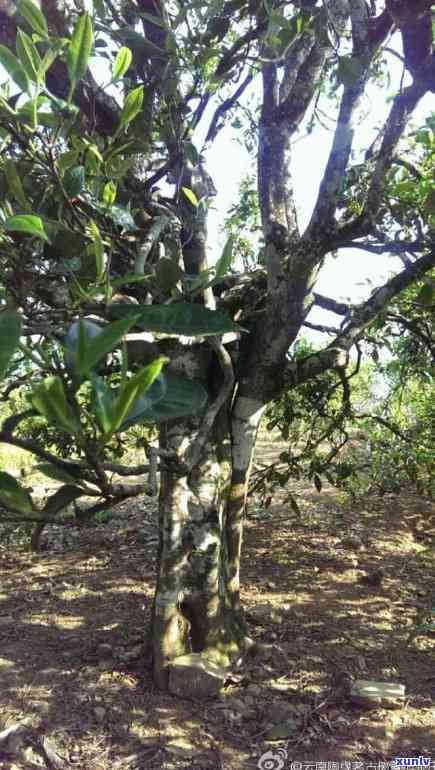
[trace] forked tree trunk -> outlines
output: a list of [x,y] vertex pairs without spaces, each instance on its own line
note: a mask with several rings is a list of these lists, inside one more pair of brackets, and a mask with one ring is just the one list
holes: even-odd
[[[188,476],[177,473],[177,465],[167,465],[162,472],[159,506],[159,544],[157,584],[154,602],[152,636],[154,681],[162,689],[167,689],[170,661],[189,652],[198,652],[208,659],[225,666],[243,650],[246,633],[240,598],[240,559],[245,502],[249,471],[261,413],[254,409],[255,425],[245,406],[236,403],[232,420],[232,441],[229,431],[224,429],[222,416],[205,450],[201,462]],[[198,427],[195,421],[179,421],[161,431],[161,447],[177,451],[192,438]]]

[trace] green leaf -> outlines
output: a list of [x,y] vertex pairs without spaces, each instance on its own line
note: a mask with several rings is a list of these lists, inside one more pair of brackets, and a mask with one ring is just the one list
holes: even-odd
[[233,322],[224,311],[212,311],[197,304],[181,302],[168,305],[140,306],[129,307],[125,305],[113,303],[108,309],[112,318],[120,318],[131,316],[135,317],[137,325],[144,330],[170,334],[190,336],[201,336],[218,335],[233,331],[243,331],[240,326]]
[[102,327],[85,318],[80,320],[73,322],[69,328],[64,341],[65,347],[65,364],[68,371],[75,374],[77,373],[77,360],[79,348],[80,334],[84,337],[83,345],[85,345],[87,340],[91,340],[101,335],[102,331]]
[[113,280],[111,284],[112,289],[119,288],[125,285],[133,284],[142,282],[148,280],[148,276],[138,273],[130,272],[121,277]]
[[73,166],[76,162],[79,154],[79,150],[69,150],[59,156],[56,160],[56,165],[61,175],[63,175],[65,171]]
[[30,84],[27,74],[22,65],[15,55],[7,48],[3,45],[0,44],[0,63],[12,79],[19,87],[22,91],[29,92]]
[[190,189],[186,187],[182,186],[182,190],[185,196],[194,207],[198,207],[199,203],[199,201],[197,197],[194,192]]
[[22,325],[22,321],[21,317],[17,312],[10,310],[5,310],[0,313],[0,380],[4,376],[14,353],[17,348],[19,343]]
[[162,292],[167,293],[172,291],[183,276],[183,272],[177,263],[168,258],[163,258],[156,264],[156,281]]
[[66,172],[64,176],[63,182],[65,190],[70,198],[73,198],[79,195],[83,190],[85,186],[85,167],[81,165],[73,168],[69,168]]
[[89,225],[90,233],[92,237],[92,245],[93,251],[95,255],[96,267],[96,274],[98,279],[101,279],[105,271],[104,248],[99,229],[95,222],[92,219]]
[[113,205],[116,199],[117,189],[117,185],[112,181],[108,181],[104,187],[103,192],[103,200],[105,204],[109,207]]
[[120,118],[120,128],[130,123],[141,111],[144,98],[144,86],[139,86],[130,92],[125,99]]
[[85,338],[84,350],[82,352],[79,345],[76,368],[78,374],[83,376],[87,375],[100,359],[115,348],[125,335],[136,322],[136,318],[134,315],[114,322],[103,328],[99,334],[93,339],[86,334],[86,328],[81,321],[79,322],[83,329]]
[[316,474],[313,477],[314,483],[317,490],[320,493],[322,489],[322,482],[320,477]]
[[0,472],[0,503],[4,505],[7,508],[24,514],[33,512],[34,508],[32,500],[29,494],[16,480],[13,476],[5,472]]
[[20,204],[25,210],[29,210],[30,206],[29,202],[25,194],[20,177],[17,171],[17,165],[12,159],[6,159],[4,163],[4,172],[9,189],[12,195]]
[[114,411],[115,396],[111,388],[107,386],[103,379],[94,374],[92,377],[93,390],[92,407],[94,413],[101,428],[104,433],[109,433],[113,425],[115,416]]
[[133,407],[138,398],[146,392],[160,374],[163,367],[170,359],[162,356],[153,361],[128,380],[124,382],[120,389],[119,393],[114,406],[114,420],[111,428],[110,433],[117,431],[121,426]]
[[39,73],[42,63],[38,52],[30,37],[26,33],[21,30],[18,30],[16,41],[16,48],[19,59],[29,79],[36,83],[39,83]]
[[215,272],[216,278],[222,278],[227,275],[229,269],[232,263],[233,259],[233,252],[234,240],[233,236],[230,236],[227,241],[225,245],[221,256],[216,264],[215,268]]
[[[163,422],[173,419],[200,414],[207,404],[208,398],[207,390],[198,382],[180,376],[165,374],[166,391],[163,398],[156,398],[151,404],[146,397],[138,399],[120,429],[125,430],[135,424],[145,422]],[[147,395],[151,394],[149,390]]]
[[53,63],[58,56],[64,48],[66,44],[66,40],[57,40],[46,52],[43,57],[38,73],[38,76],[43,83],[46,73]]
[[74,433],[78,431],[80,426],[70,406],[67,401],[62,381],[58,376],[46,378],[42,383],[36,387],[31,395],[31,402],[34,408],[50,423],[57,425],[68,433]]
[[73,91],[78,81],[83,78],[87,70],[90,57],[92,52],[94,39],[93,32],[93,23],[90,15],[86,12],[80,18],[76,24],[68,50],[67,63],[68,72],[72,89]]
[[29,0],[21,0],[19,7],[19,12],[29,24],[33,30],[44,38],[48,38],[48,26],[44,15],[36,4]]
[[124,431],[135,424],[144,422],[144,420],[149,420],[152,408],[165,397],[168,389],[168,378],[162,372],[154,381],[145,394],[141,395],[135,402],[124,421],[120,427],[120,431]]
[[51,479],[58,481],[69,483],[75,483],[76,479],[66,471],[64,469],[50,463],[42,463],[34,466],[32,470],[38,471],[46,476]]
[[127,47],[121,47],[118,52],[113,66],[112,73],[112,84],[124,76],[128,70],[132,62],[132,51]]
[[10,217],[5,221],[4,226],[6,230],[20,232],[32,236],[40,238],[45,241],[50,241],[45,231],[41,218],[35,215],[15,215],[17,216]]

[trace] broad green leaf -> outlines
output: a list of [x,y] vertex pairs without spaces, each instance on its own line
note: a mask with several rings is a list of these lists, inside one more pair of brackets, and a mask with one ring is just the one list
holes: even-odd
[[12,159],[6,159],[4,163],[4,172],[9,189],[12,195],[20,204],[25,210],[29,210],[30,206],[29,202],[25,194],[20,177],[17,171],[17,165]]
[[163,367],[169,359],[162,356],[153,361],[128,380],[124,382],[120,389],[119,393],[114,406],[114,421],[111,428],[111,433],[117,431],[121,426],[139,397],[143,395],[153,383],[160,374]]
[[62,176],[65,171],[75,165],[79,154],[79,150],[70,150],[60,155],[56,160],[56,165]]
[[65,483],[76,483],[77,479],[62,468],[50,463],[41,463],[34,466],[32,470],[38,471],[46,476],[51,479]]
[[88,338],[85,331],[85,343],[83,352],[79,346],[77,358],[77,373],[83,376],[87,375],[100,359],[115,348],[125,335],[136,322],[136,318],[134,315],[114,322],[103,328],[100,334],[93,339]]
[[110,305],[109,312],[112,318],[135,317],[137,326],[147,331],[190,336],[199,336],[218,335],[233,331],[242,331],[241,327],[234,323],[224,311],[213,311],[193,303],[180,302],[168,305],[138,306],[129,307],[125,305],[114,303]]
[[129,231],[137,230],[137,226],[129,209],[123,206],[116,204],[109,207],[102,202],[98,200],[90,193],[86,192],[85,198],[86,202],[96,211],[105,217],[113,221],[114,224],[123,229]]
[[104,433],[109,433],[114,422],[114,408],[115,396],[112,390],[104,381],[100,376],[92,375],[93,392],[92,407],[96,418],[101,428]]
[[73,168],[69,168],[66,172],[64,176],[63,182],[65,190],[70,198],[73,198],[79,195],[83,190],[85,186],[85,171],[84,166],[80,165]]
[[168,258],[163,258],[156,264],[156,281],[162,292],[169,293],[177,284],[181,279],[183,275],[183,272],[177,263]]
[[216,278],[222,278],[227,275],[229,269],[232,263],[233,259],[233,252],[234,240],[233,236],[230,236],[227,241],[225,245],[221,256],[216,264],[215,268],[215,272]]
[[13,355],[18,346],[20,338],[22,323],[21,317],[17,312],[10,310],[5,310],[0,313],[0,380],[5,375]]
[[112,75],[112,82],[115,82],[124,76],[128,70],[132,62],[132,51],[127,47],[121,47],[117,55],[113,66]]
[[41,63],[38,73],[38,77],[43,81],[48,70],[51,66],[55,60],[64,48],[66,44],[66,40],[57,40],[46,52],[43,57]]
[[36,387],[31,395],[31,402],[34,408],[50,423],[57,425],[68,433],[74,433],[78,431],[80,426],[70,406],[67,401],[62,381],[58,376],[47,378]]
[[199,201],[197,197],[194,192],[190,189],[186,187],[182,187],[182,190],[185,196],[193,206],[198,207],[199,203]]
[[139,424],[151,418],[149,416],[153,407],[165,397],[167,392],[168,386],[167,376],[161,373],[154,381],[145,394],[141,395],[135,402],[121,426],[119,430],[122,432],[126,430],[134,424]]
[[141,112],[144,96],[144,86],[139,86],[133,90],[126,96],[122,110],[120,120],[120,128],[128,124]]
[[78,82],[86,73],[93,47],[94,36],[93,35],[93,26],[91,16],[86,12],[80,18],[76,24],[68,50],[67,61],[67,67],[71,85],[73,90]]
[[44,229],[43,221],[37,215],[16,215],[7,219],[4,224],[5,229],[9,231],[14,231],[40,238],[45,241],[50,241]]
[[12,79],[19,87],[23,91],[28,92],[30,87],[29,79],[22,65],[15,55],[7,48],[3,45],[0,44],[0,63]]
[[87,319],[82,319],[72,323],[68,331],[64,341],[65,347],[65,364],[68,371],[75,374],[77,373],[77,361],[80,344],[80,338],[83,337],[82,347],[84,348],[87,340],[91,340],[100,336],[103,330],[102,327]]
[[15,478],[6,472],[0,472],[0,503],[12,510],[24,514],[33,512],[34,508],[31,497],[27,491],[19,484]]
[[109,207],[113,205],[116,199],[117,189],[117,185],[112,181],[108,181],[104,187],[103,192],[103,200],[105,204]]
[[21,0],[19,4],[19,9],[20,13],[30,25],[34,31],[44,38],[48,38],[48,26],[44,15],[36,4],[31,1],[33,0]]
[[[120,429],[125,430],[135,424],[146,422],[163,422],[173,419],[197,415],[201,413],[207,404],[208,398],[207,390],[198,382],[179,376],[165,374],[166,391],[163,398],[159,398],[150,404],[146,396],[138,399]],[[151,388],[146,395],[150,394]]]
[[42,62],[36,47],[30,37],[23,30],[18,30],[16,41],[16,50],[20,61],[29,79],[36,83],[39,83],[39,74]]

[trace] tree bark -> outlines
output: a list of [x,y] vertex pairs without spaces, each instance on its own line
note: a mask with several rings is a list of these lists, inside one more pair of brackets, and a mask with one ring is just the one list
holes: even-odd
[[[190,652],[200,653],[209,660],[226,666],[243,651],[246,631],[240,597],[240,563],[244,515],[249,475],[258,427],[265,406],[253,399],[237,399],[231,415],[222,410],[210,440],[206,446],[200,463],[187,475],[182,473],[176,462],[166,462],[162,472],[159,505],[159,543],[157,583],[153,611],[152,637],[154,681],[159,688],[167,690],[171,660]],[[161,429],[160,448],[178,453],[191,441],[199,427],[199,421],[175,421]]]

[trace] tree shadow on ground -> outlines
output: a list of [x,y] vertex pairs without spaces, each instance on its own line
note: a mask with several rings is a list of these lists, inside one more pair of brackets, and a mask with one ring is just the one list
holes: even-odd
[[[315,497],[305,519],[299,519],[281,505],[273,506],[268,520],[247,520],[242,593],[253,638],[273,645],[248,660],[226,688],[225,697],[202,705],[154,690],[144,646],[151,606],[154,578],[153,550],[141,541],[141,510],[129,510],[129,527],[118,526],[114,536],[98,545],[91,529],[76,550],[34,558],[23,552],[0,551],[0,624],[1,728],[24,719],[55,742],[59,754],[81,770],[157,768],[252,769],[265,751],[284,745],[294,761],[391,760],[394,756],[423,755],[435,747],[434,714],[429,692],[434,679],[428,636],[410,638],[419,612],[427,606],[433,569],[428,546],[414,537],[415,513],[427,509],[427,503],[411,496],[406,501],[370,499],[363,510],[347,511],[338,527],[335,503],[330,496]],[[406,685],[406,704],[399,710],[366,712],[352,706],[337,685],[343,672],[357,678],[400,682]],[[286,738],[271,745],[265,739],[269,726],[280,722],[280,707],[288,706],[303,716]],[[266,601],[275,612],[261,623],[249,621],[249,610]],[[363,581],[378,570],[383,570],[379,585]],[[0,768],[10,768],[9,758],[0,759]]]

